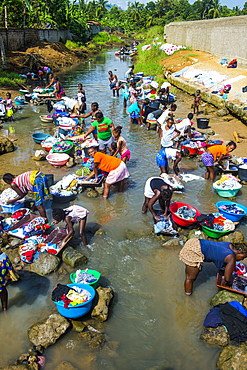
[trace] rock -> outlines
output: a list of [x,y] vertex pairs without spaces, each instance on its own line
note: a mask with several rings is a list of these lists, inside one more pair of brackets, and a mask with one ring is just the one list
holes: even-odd
[[13,142],[7,138],[5,137],[0,136],[0,154],[11,152],[13,152],[15,148]]
[[226,108],[221,108],[223,109],[219,109],[216,114],[217,114],[217,116],[221,117],[225,116],[229,114],[229,110]]
[[206,234],[203,231],[199,230],[191,230],[189,233],[188,238],[187,236],[188,240],[193,238],[200,239],[206,239],[208,238]]
[[94,189],[90,189],[87,193],[87,195],[86,193],[87,197],[91,198],[95,198],[98,197],[99,193],[95,190]]
[[[135,239],[139,239],[147,236],[151,234],[150,233],[148,230],[141,230],[139,231],[135,229],[126,228],[128,229],[124,229],[124,234],[125,238],[130,240]],[[169,238],[170,240],[170,235]]]
[[106,235],[106,231],[101,228],[97,230],[94,235],[97,236],[102,236]]
[[20,243],[21,245],[23,241],[18,238],[11,237],[10,239],[9,237],[8,244],[12,247],[16,247],[20,245]]
[[242,304],[244,299],[243,295],[229,291],[225,290],[221,290],[215,294],[212,298],[210,304],[213,307],[218,305],[219,304],[224,304],[224,303],[236,300]]
[[47,275],[56,270],[60,262],[60,259],[56,256],[52,254],[48,253],[40,253],[37,259],[32,263],[30,267],[31,271],[43,276]]
[[57,367],[54,369],[57,370],[77,370],[79,369],[75,367],[70,363],[66,361],[61,362],[58,366],[57,364]]
[[238,346],[234,346],[230,345],[224,348],[221,352],[216,365],[217,369],[222,370],[243,370],[247,369],[247,347],[244,343]]
[[94,308],[92,312],[91,317],[95,318],[100,321],[102,322],[107,320],[108,316],[108,307],[110,302],[113,297],[113,292],[112,288],[108,288],[98,287],[96,290],[98,294],[98,302],[96,306]]
[[52,314],[43,320],[35,324],[28,329],[28,337],[31,343],[35,345],[41,345],[46,348],[55,343],[59,339],[61,335],[65,333],[68,328],[69,328],[70,324],[67,319],[57,313],[56,314]]
[[242,232],[238,231],[235,231],[227,235],[225,235],[220,238],[219,237],[219,241],[224,241],[234,243],[243,243],[244,241],[244,236]]
[[77,332],[81,332],[86,328],[86,324],[85,324],[80,321],[78,321],[72,320],[73,331],[74,329]]
[[79,338],[83,340],[84,342],[88,342],[90,348],[95,349],[101,348],[105,340],[105,335],[100,333],[89,331],[81,333],[78,334]]
[[117,341],[107,341],[106,345],[104,347],[104,352],[106,352],[108,357],[118,357],[117,350],[119,346],[120,343]]
[[73,157],[70,157],[66,164],[67,167],[70,168],[74,166],[75,165],[75,161]]
[[210,345],[216,346],[223,347],[228,345],[230,341],[230,337],[223,326],[219,326],[216,328],[204,328],[202,333],[200,337],[200,339]]
[[6,245],[3,249],[2,247],[2,251],[7,254],[9,258],[12,263],[13,264],[15,265],[19,263],[20,262],[20,258],[18,248],[13,248],[15,249],[7,248],[10,246]]
[[197,128],[196,130],[201,133],[204,134],[211,136],[215,135],[215,131],[211,129],[204,129],[206,130],[199,129]]
[[167,241],[163,244],[162,245],[163,247],[170,248],[179,248],[181,247],[180,240],[177,238],[171,238],[171,239]]
[[104,186],[100,186],[102,187],[97,187],[97,191],[99,195],[103,195],[104,190]]
[[68,247],[63,251],[62,256],[62,260],[67,264],[72,267],[76,267],[80,265],[85,265],[87,262],[87,257],[82,254],[71,247]]

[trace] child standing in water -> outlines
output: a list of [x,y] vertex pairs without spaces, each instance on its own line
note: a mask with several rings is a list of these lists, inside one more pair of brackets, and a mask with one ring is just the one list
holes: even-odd
[[82,241],[86,247],[87,245],[87,240],[86,236],[84,232],[86,224],[87,219],[87,215],[90,214],[88,210],[80,206],[76,205],[73,205],[69,207],[64,209],[59,208],[55,209],[53,209],[53,216],[54,220],[53,224],[56,224],[62,221],[66,222],[68,230],[68,234],[64,240],[65,243],[70,237],[72,237],[74,233],[74,223],[79,223],[79,230]]
[[198,115],[199,111],[199,107],[201,102],[201,99],[200,90],[197,90],[195,95],[193,104],[194,114]]
[[6,107],[6,115],[9,121],[14,121],[13,116],[14,112],[13,111],[13,103],[11,97],[11,93],[7,92],[9,93],[6,93],[6,101],[5,99],[4,103]]
[[114,138],[117,142],[117,149],[114,155],[115,157],[119,153],[121,157],[121,160],[125,163],[130,160],[131,154],[131,153],[127,146],[126,140],[121,136],[122,127],[121,126],[117,126],[113,131],[113,136]]

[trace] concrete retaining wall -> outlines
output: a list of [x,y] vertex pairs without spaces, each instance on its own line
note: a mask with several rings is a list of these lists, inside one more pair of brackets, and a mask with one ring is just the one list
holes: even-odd
[[232,17],[228,17],[208,20],[204,20],[184,22],[173,22],[164,27],[168,42],[185,45],[197,50],[208,52],[222,58],[232,59],[237,58],[240,66],[247,67],[247,50],[246,46],[247,34],[247,16],[236,16]]
[[3,42],[6,50],[10,50],[14,51],[18,50],[25,49],[30,46],[31,46],[36,42],[40,41],[45,40],[49,42],[57,42],[63,39],[64,41],[72,39],[72,36],[68,29],[61,30],[51,29],[16,29],[18,28],[2,29],[0,27],[0,36],[2,36]]

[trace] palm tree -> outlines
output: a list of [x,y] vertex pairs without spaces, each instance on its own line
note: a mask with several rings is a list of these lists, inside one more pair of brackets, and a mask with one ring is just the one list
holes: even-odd
[[208,16],[211,18],[219,18],[221,14],[221,5],[219,0],[214,0],[212,3],[212,7],[210,8],[208,12]]
[[132,3],[130,1],[128,4],[128,9],[129,9],[131,14],[133,18],[134,23],[135,22],[138,22],[140,20],[141,16],[141,11],[143,7],[143,5],[137,1],[136,1]]

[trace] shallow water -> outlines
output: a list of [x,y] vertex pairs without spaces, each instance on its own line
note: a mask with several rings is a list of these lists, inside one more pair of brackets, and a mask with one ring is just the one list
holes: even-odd
[[[215,348],[208,348],[199,339],[204,318],[209,309],[209,301],[217,289],[215,285],[216,268],[210,264],[205,265],[195,285],[195,291],[192,297],[186,297],[183,292],[184,266],[178,259],[178,249],[164,249],[160,240],[151,234],[152,228],[152,219],[150,214],[142,215],[140,211],[143,200],[143,188],[146,178],[160,174],[155,162],[155,155],[159,147],[159,140],[155,132],[129,124],[129,116],[123,108],[121,98],[112,98],[111,92],[108,88],[108,70],[117,69],[116,74],[122,79],[130,61],[121,61],[115,57],[113,51],[98,55],[94,60],[80,65],[62,75],[61,80],[68,96],[76,96],[78,82],[82,83],[86,91],[88,108],[91,102],[97,101],[105,115],[111,118],[115,125],[124,125],[123,134],[132,153],[132,158],[128,166],[131,176],[123,193],[116,193],[113,187],[109,200],[104,202],[102,198],[91,199],[86,197],[85,193],[80,194],[74,203],[85,206],[90,212],[88,225],[100,225],[108,234],[104,237],[95,237],[90,239],[91,250],[85,252],[89,259],[88,267],[101,271],[105,285],[113,288],[115,295],[108,321],[102,324],[102,328],[107,337],[107,341],[102,350],[89,350],[87,343],[77,343],[77,333],[70,331],[59,340],[56,344],[45,351],[47,362],[44,370],[53,369],[62,361],[67,360],[79,369],[148,369],[193,370],[202,369],[213,370],[220,350]],[[26,272],[21,272],[21,282],[8,286],[9,296],[9,309],[6,316],[0,314],[0,326],[1,366],[9,364],[28,348],[27,329],[39,319],[48,315],[54,307],[49,294],[58,281],[69,282],[69,277],[64,278],[55,273],[48,277],[42,277]],[[52,133],[53,125],[41,125],[38,114],[46,114],[46,106],[41,107],[26,107],[16,114],[15,128],[18,148],[15,152],[1,156],[1,173],[12,171],[15,175],[38,167],[45,173],[54,173],[56,180],[75,169],[54,169],[47,163],[33,161],[31,157],[36,149],[40,148],[31,138],[32,132],[43,132]],[[190,203],[203,212],[211,212],[216,210],[215,204],[220,198],[213,191],[209,182],[202,179],[187,184],[184,193],[174,193],[173,200]],[[183,118],[187,116],[191,98],[178,91],[178,110],[175,118]],[[184,159],[182,165],[184,171],[203,176],[204,172],[194,160]],[[246,188],[237,195],[237,200],[247,206]],[[139,239],[126,240],[125,235],[130,230],[140,235]],[[242,222],[238,228],[244,233],[246,224]],[[78,250],[84,250],[78,245]]]

